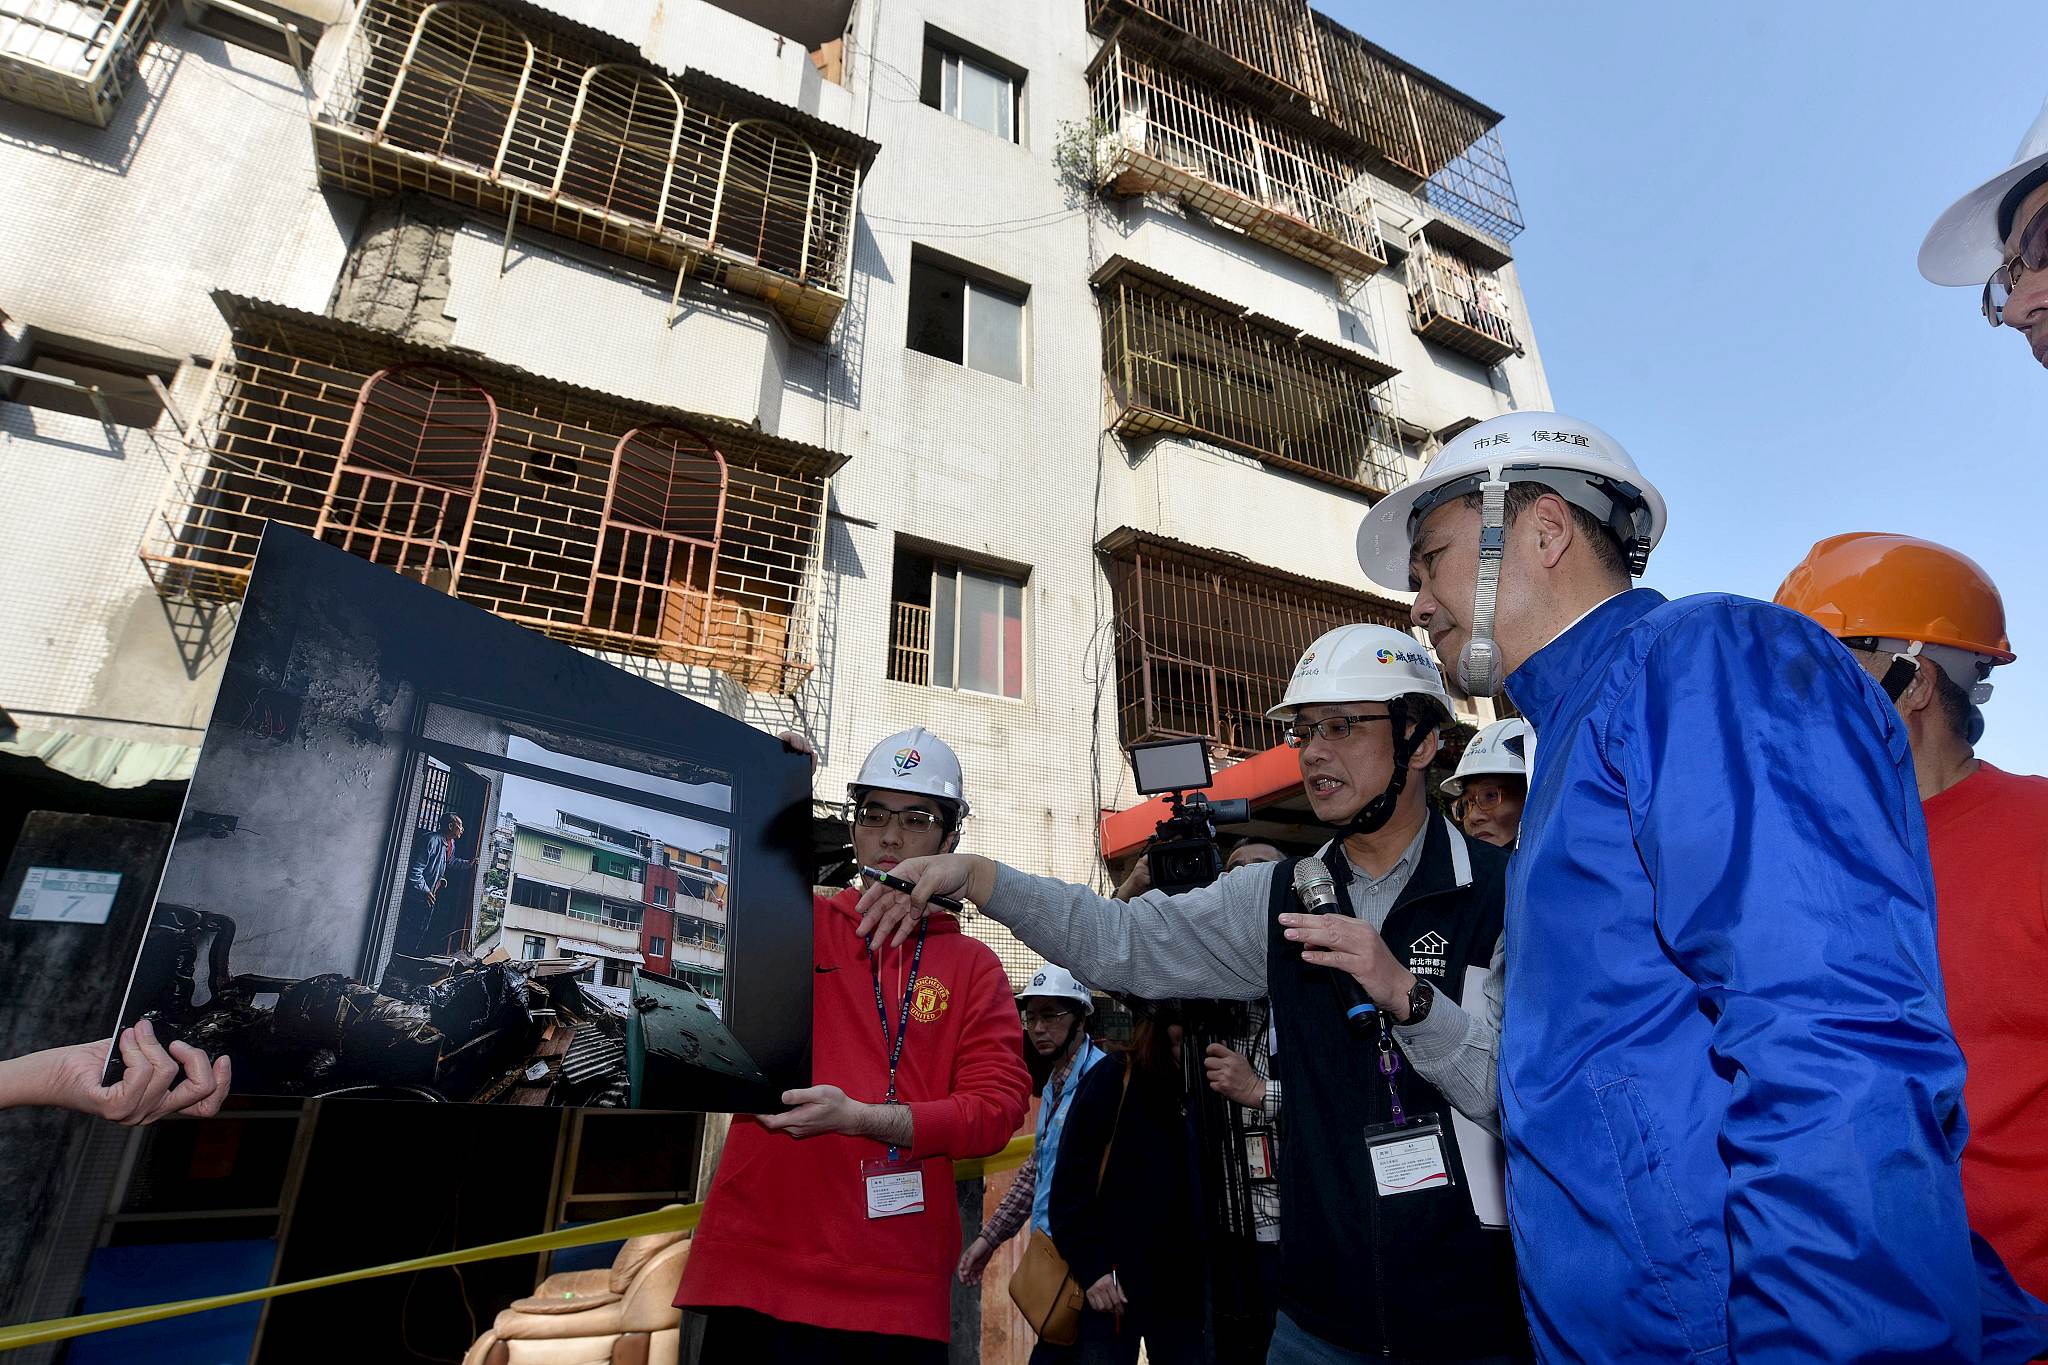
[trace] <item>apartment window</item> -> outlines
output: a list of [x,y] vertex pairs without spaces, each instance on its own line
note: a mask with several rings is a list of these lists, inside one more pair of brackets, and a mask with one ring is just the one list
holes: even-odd
[[894,578],[894,612],[889,677],[896,681],[1018,698],[1022,696],[1024,675],[1023,578],[1000,570],[954,562],[899,545]]
[[546,947],[545,938],[531,935],[525,935],[522,942],[522,958],[526,960],[538,960],[545,956]]
[[630,985],[625,964],[612,959],[603,959],[602,964],[602,984],[608,987],[619,988],[626,987]]
[[541,856],[544,860],[560,863],[565,853],[562,847],[554,845],[543,844],[541,848]]
[[98,419],[115,426],[153,428],[164,409],[151,378],[167,383],[176,374],[175,362],[106,356],[79,344],[68,344],[32,334],[24,355],[18,352],[12,362],[0,367],[0,398],[28,407]]
[[656,906],[665,907],[669,905],[671,893],[668,887],[656,887],[654,891],[653,899]]
[[515,877],[510,898],[513,904],[528,908],[558,913],[563,910],[564,892],[559,888],[522,877]]
[[650,936],[648,948],[648,955],[656,957],[666,956],[668,951],[666,939],[661,936]]
[[986,59],[970,56],[928,35],[925,48],[921,89],[922,103],[1010,142],[1018,142],[1019,98],[1023,76]]
[[907,345],[914,350],[1020,383],[1024,377],[1024,341],[1025,293],[981,280],[920,257],[914,257],[911,265],[910,308]]

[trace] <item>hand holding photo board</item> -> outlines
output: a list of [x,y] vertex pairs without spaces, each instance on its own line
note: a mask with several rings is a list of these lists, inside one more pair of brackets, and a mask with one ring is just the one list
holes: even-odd
[[272,526],[265,534],[177,834],[119,1018],[233,1057],[236,1094],[410,1098],[454,1102],[753,1111],[778,1108],[781,1091],[808,1084],[812,915],[809,868],[810,763],[758,729],[307,536]]

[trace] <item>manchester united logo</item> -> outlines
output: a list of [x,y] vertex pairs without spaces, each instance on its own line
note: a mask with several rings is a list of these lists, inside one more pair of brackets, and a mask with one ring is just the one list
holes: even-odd
[[950,1001],[950,989],[932,976],[919,976],[912,991],[911,1018],[917,1022],[928,1023],[936,1021],[948,1008]]

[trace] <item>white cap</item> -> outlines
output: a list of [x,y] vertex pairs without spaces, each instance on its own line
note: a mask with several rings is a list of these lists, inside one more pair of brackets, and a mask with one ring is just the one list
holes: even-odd
[[2004,260],[2004,245],[1997,220],[2001,205],[2017,185],[2048,168],[2048,101],[2023,138],[2009,167],[1956,200],[1937,220],[1922,243],[1918,258],[1919,271],[1931,283],[1950,286],[1982,285]]
[[1551,411],[1527,410],[1500,416],[1471,427],[1445,444],[1431,459],[1420,478],[1388,495],[1369,510],[1358,533],[1358,555],[1367,578],[1397,592],[1409,590],[1409,558],[1415,524],[1442,499],[1476,490],[1480,482],[1492,476],[1507,482],[1542,482],[1605,525],[1616,528],[1625,553],[1645,558],[1664,532],[1667,511],[1660,493],[1642,477],[1632,457],[1617,441],[1592,424]]
[[1526,719],[1515,717],[1495,722],[1481,730],[1467,746],[1454,775],[1440,783],[1440,791],[1455,798],[1462,793],[1465,779],[1477,776],[1519,776],[1526,782],[1528,774],[1527,755],[1533,743],[1533,733]]
[[923,727],[914,727],[887,737],[873,748],[848,790],[850,798],[857,799],[861,790],[890,790],[929,797],[954,804],[962,818],[968,814],[970,806],[963,794],[963,773],[956,754],[946,743]]
[[1336,628],[1315,640],[1299,661],[1281,702],[1266,713],[1268,718],[1290,722],[1302,708],[1312,705],[1364,701],[1390,701],[1398,697],[1418,695],[1431,698],[1447,718],[1453,709],[1440,669],[1424,645],[1407,633],[1384,626],[1353,624]]
[[1064,999],[1080,1004],[1084,1014],[1093,1013],[1093,996],[1066,968],[1047,962],[1041,964],[1028,983],[1017,995],[1020,1000],[1030,998]]

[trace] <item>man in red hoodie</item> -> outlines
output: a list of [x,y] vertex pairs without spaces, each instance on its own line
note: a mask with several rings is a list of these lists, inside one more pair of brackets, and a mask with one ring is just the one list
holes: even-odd
[[[1000,1150],[1018,1128],[1031,1096],[1020,1025],[1009,982],[995,953],[948,916],[932,915],[921,939],[874,951],[856,934],[858,887],[814,900],[813,1078],[818,1084],[784,1093],[782,1115],[735,1116],[675,1302],[707,1318],[700,1365],[770,1365],[785,1361],[944,1363],[951,1324],[951,1281],[962,1243],[951,1162]],[[903,860],[954,849],[967,808],[957,756],[937,736],[915,727],[877,744],[848,791],[856,810],[851,836],[860,866],[887,871]],[[798,736],[783,736],[794,748],[810,751]]]
[[1970,1129],[1962,1157],[1963,1189],[1971,1226],[1994,1246],[2021,1287],[2048,1299],[2048,1045],[2048,997],[2040,988],[2048,973],[2048,779],[2003,772],[1975,756],[1992,667],[2013,663],[2001,595],[1982,567],[1953,549],[1912,537],[1865,532],[1835,536],[1817,543],[1780,588],[1776,601],[1817,620],[1847,646],[1892,699],[1904,720],[1923,808],[1936,891],[1938,945],[1950,1019],[1967,1064],[1964,1094]]

